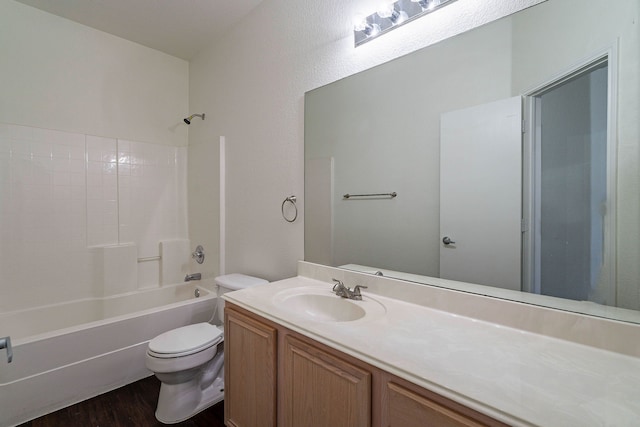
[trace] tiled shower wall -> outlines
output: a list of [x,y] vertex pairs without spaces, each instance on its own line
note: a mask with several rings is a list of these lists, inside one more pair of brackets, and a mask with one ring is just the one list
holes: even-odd
[[[104,248],[135,246],[138,259],[158,258],[160,254],[159,241],[187,238],[186,148],[100,137],[22,126],[0,124],[0,312],[78,299],[105,295],[105,267],[113,269],[113,263],[105,264]],[[136,288],[158,287],[160,281],[160,259],[137,262]]]

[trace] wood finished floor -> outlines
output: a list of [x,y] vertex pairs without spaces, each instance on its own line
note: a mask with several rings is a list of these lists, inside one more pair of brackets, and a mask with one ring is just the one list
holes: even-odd
[[[157,420],[154,416],[160,384],[155,375],[142,380],[44,416],[17,426],[20,427],[150,427],[165,426]],[[187,420],[172,426],[187,427],[224,427],[223,401]]]

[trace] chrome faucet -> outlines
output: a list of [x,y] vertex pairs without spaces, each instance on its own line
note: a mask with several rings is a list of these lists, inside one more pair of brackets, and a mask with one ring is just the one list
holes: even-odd
[[360,290],[362,288],[367,288],[367,286],[357,285],[352,289],[351,289],[346,286],[339,279],[332,279],[335,283],[332,290],[336,293],[337,296],[344,298],[355,300],[362,300],[362,296]]
[[185,277],[184,281],[187,282],[194,280],[201,280],[201,273],[196,273],[192,274],[187,274]]

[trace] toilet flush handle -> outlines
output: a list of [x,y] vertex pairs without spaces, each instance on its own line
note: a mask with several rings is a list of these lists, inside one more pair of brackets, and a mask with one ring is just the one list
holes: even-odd
[[7,362],[11,364],[13,356],[11,344],[11,340],[9,336],[1,338],[0,339],[0,349],[6,348],[7,356]]

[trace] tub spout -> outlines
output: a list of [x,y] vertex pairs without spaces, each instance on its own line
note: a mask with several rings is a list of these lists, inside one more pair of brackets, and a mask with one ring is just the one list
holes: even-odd
[[194,280],[201,280],[201,273],[196,273],[192,274],[187,274],[185,277],[184,281],[187,282]]
[[11,340],[9,336],[1,338],[0,339],[0,349],[6,348],[7,356],[7,363],[11,363],[12,361],[13,356],[11,344]]

